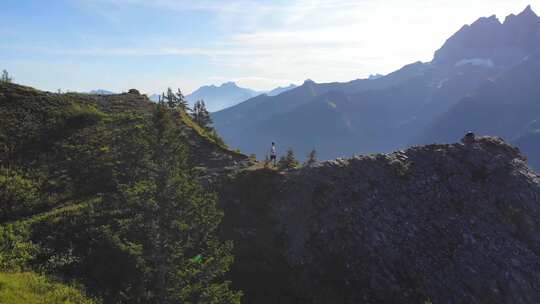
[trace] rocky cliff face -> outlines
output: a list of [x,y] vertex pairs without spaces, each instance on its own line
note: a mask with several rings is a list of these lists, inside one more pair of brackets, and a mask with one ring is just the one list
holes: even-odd
[[500,66],[511,66],[519,62],[529,54],[537,50],[540,46],[540,19],[529,5],[524,11],[517,15],[509,15],[502,24],[495,15],[488,18],[481,18],[472,24],[464,26],[460,30],[447,40],[443,47],[436,52],[433,62],[437,64],[448,65],[454,65],[464,59],[481,59],[488,60],[491,65]]
[[483,137],[470,144],[433,145],[413,148],[389,154],[371,155],[325,162],[314,167],[283,173],[266,170],[243,173],[221,193],[226,213],[224,233],[236,242],[236,263],[231,274],[234,283],[246,292],[246,303],[422,303],[431,301],[435,303],[540,303],[540,177],[527,166],[525,158],[514,148],[497,138]]

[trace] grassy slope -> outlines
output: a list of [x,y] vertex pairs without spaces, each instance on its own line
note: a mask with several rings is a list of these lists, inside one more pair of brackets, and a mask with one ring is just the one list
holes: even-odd
[[[30,139],[35,142],[37,138],[30,138],[42,135],[43,128],[50,131],[55,131],[65,129],[74,129],[87,126],[77,123],[86,123],[90,124],[96,121],[84,121],[90,119],[98,120],[107,118],[107,114],[134,113],[141,115],[149,115],[154,108],[154,104],[144,95],[126,93],[122,94],[104,96],[74,93],[59,94],[39,91],[33,88],[12,84],[0,83],[0,116],[3,121],[4,132],[0,132],[0,149],[7,142],[13,141],[11,136],[22,137],[21,140]],[[179,121],[199,139],[214,144],[218,152],[240,156],[244,155],[229,150],[223,142],[193,121],[187,113],[182,113]]]
[[96,302],[88,298],[81,292],[75,288],[54,282],[46,277],[33,273],[26,272],[24,273],[0,273],[0,303],[7,304],[92,304]]
[[[65,171],[65,163],[87,163],[90,167],[100,156],[89,155],[94,150],[77,150],[84,145],[84,149],[92,146],[95,140],[100,141],[101,133],[116,127],[112,120],[119,115],[151,115],[154,106],[145,95],[125,94],[102,96],[72,93],[60,94],[44,92],[29,87],[0,83],[0,167],[20,168],[34,181],[44,203],[21,217],[4,223],[0,222],[1,228],[14,225],[34,236],[45,238],[39,229],[45,227],[54,227],[78,217],[81,210],[86,208],[96,193],[71,189],[73,185],[78,185],[74,172]],[[30,273],[6,273],[0,268],[0,304],[37,303],[94,303],[78,295],[75,289],[53,283],[41,276]],[[185,124],[189,139],[190,150],[198,154],[210,154],[231,155],[235,160],[246,156],[229,150],[183,113],[180,123]],[[65,154],[71,158],[62,159],[58,152],[65,153],[67,149],[76,153]],[[88,180],[89,189],[95,188],[95,181]],[[6,255],[6,258],[18,257],[16,253]],[[27,241],[25,235],[21,240]],[[205,150],[197,150],[201,146]]]
[[[155,105],[144,95],[126,93],[106,96],[73,93],[59,94],[40,91],[30,87],[13,84],[0,83],[0,166],[22,168],[31,175],[40,191],[48,193],[47,203],[30,213],[19,219],[23,221],[41,219],[45,219],[51,210],[61,210],[72,205],[76,206],[90,197],[74,197],[61,181],[74,172],[64,172],[65,168],[57,166],[67,162],[77,161],[76,158],[85,157],[82,161],[90,164],[95,158],[86,154],[93,151],[83,151],[77,154],[69,155],[70,159],[65,160],[58,157],[59,151],[65,151],[64,147],[86,144],[99,144],[85,141],[99,141],[103,136],[95,132],[103,132],[103,127],[108,128],[116,128],[115,124],[110,123],[114,118],[123,115],[150,116]],[[206,130],[193,121],[187,113],[182,112],[179,120],[186,128],[188,139],[187,143],[191,152],[199,158],[208,159],[210,155],[223,155],[222,159],[240,160],[248,157],[229,149]],[[209,166],[216,166],[210,162]]]

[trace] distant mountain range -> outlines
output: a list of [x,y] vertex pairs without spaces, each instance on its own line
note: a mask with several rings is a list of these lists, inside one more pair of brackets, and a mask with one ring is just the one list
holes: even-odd
[[89,94],[102,95],[111,95],[115,94],[114,92],[106,90],[100,89],[96,89],[98,90],[93,90],[89,92]]
[[279,87],[270,91],[265,93],[266,95],[271,96],[275,96],[285,92],[293,89],[297,87],[296,85],[292,84],[288,85],[290,86],[283,87]]
[[198,100],[204,100],[207,107],[211,112],[223,109],[229,107],[258,95],[262,93],[250,89],[239,87],[233,82],[228,82],[218,86],[212,85],[208,86],[204,86],[196,90],[192,93],[186,96],[186,98],[190,104],[194,104]]
[[219,132],[232,147],[239,148],[246,153],[255,153],[261,158],[268,153],[269,142],[275,141],[282,151],[291,146],[301,158],[307,155],[311,149],[316,149],[323,160],[358,153],[385,152],[421,143],[455,142],[468,130],[478,133],[500,136],[519,146],[528,154],[531,163],[540,170],[540,66],[540,19],[529,6],[518,15],[509,15],[502,24],[495,16],[479,19],[475,22],[460,29],[436,52],[432,61],[427,63],[415,62],[385,76],[378,75],[344,83],[327,83],[319,84],[309,80],[298,87],[276,96],[259,95],[237,105],[212,114],[215,126]]
[[[275,96],[297,87],[296,85],[292,84],[286,87],[279,87],[270,91],[256,91],[251,89],[239,87],[235,82],[226,82],[219,86],[213,85],[203,86],[185,97],[192,106],[197,100],[204,100],[207,107],[210,112],[218,111],[235,105],[241,102],[259,95],[265,94],[269,96]],[[154,94],[149,97],[152,101],[158,101],[160,94]]]

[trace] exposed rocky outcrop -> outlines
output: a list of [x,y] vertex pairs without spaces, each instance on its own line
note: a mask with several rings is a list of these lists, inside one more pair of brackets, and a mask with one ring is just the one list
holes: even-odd
[[281,173],[265,170],[243,173],[221,193],[226,211],[225,234],[237,243],[236,262],[231,275],[234,283],[246,292],[246,303],[423,303],[428,300],[437,303],[540,303],[540,177],[526,165],[526,160],[519,151],[498,138],[482,137],[469,144],[433,145],[418,147],[389,154],[370,155],[324,162],[314,167]]

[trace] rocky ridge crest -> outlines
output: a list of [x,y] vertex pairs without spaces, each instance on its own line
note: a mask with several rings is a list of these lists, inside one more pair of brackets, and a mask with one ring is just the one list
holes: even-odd
[[[258,268],[270,278],[274,268],[288,285],[282,285],[289,297],[276,299],[256,298],[261,289],[246,290],[248,303],[298,303],[302,301],[310,303],[423,303],[430,300],[434,303],[539,303],[540,297],[540,176],[528,167],[525,159],[518,150],[498,138],[482,137],[469,144],[428,145],[388,154],[362,156],[325,162],[313,167],[275,175],[258,202],[250,204],[237,198],[253,199],[257,193],[239,195],[232,201],[225,200],[227,208],[240,208],[236,215],[250,218],[242,224],[237,224],[235,239],[244,243],[243,252],[238,255],[238,263],[260,259],[265,263],[251,265],[250,271]],[[233,275],[243,275],[245,280],[258,280],[235,266]],[[253,248],[262,243],[267,247],[265,254]],[[265,204],[267,213],[261,213],[261,207],[254,204]],[[269,224],[265,227],[258,224],[259,220]],[[262,191],[253,187],[244,191]]]

